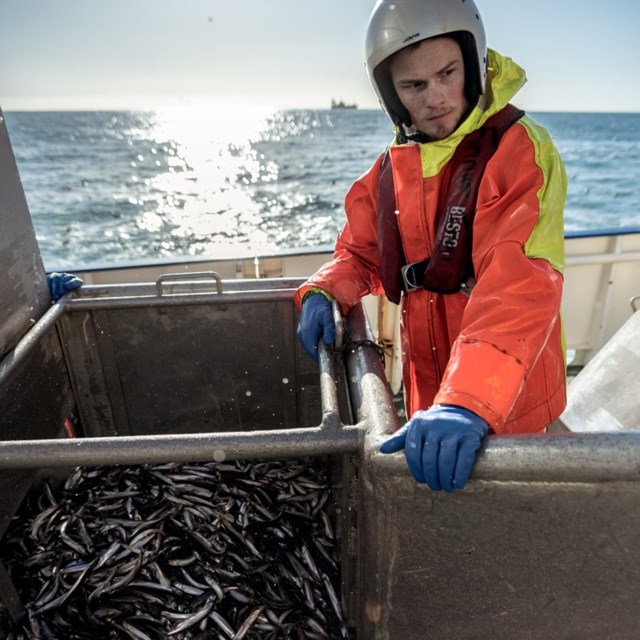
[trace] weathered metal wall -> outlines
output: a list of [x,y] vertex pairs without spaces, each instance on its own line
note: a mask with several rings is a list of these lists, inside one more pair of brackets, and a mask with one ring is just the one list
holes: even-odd
[[[0,110],[0,271],[2,275],[0,279],[0,430],[3,440],[56,437],[63,433],[64,420],[70,409],[71,392],[58,339],[52,323],[45,323],[47,328],[39,332],[37,338],[24,340],[21,348],[14,350],[22,339],[50,307],[51,302],[39,250],[2,112]],[[31,479],[31,472],[24,470],[0,471],[0,536],[4,531],[11,516],[28,487]]]
[[[50,329],[23,354],[12,352],[0,363],[0,429],[3,441],[22,440],[35,440],[65,437],[65,420],[73,414],[73,396],[62,353],[55,329]],[[11,518],[31,484],[33,470],[21,468],[10,469],[5,467],[0,473],[1,490],[0,495],[0,537],[4,533]],[[5,374],[11,362],[16,362],[9,374]]]
[[40,254],[22,186],[2,112],[0,110],[0,267],[2,274],[0,281],[0,358],[11,350],[37,319],[41,317],[50,303],[50,299]]
[[637,604],[640,594],[640,434],[627,434],[625,442],[603,434],[581,442],[582,436],[543,436],[527,439],[490,437],[472,480],[463,491],[448,495],[433,492],[412,480],[401,453],[388,458],[376,452],[380,441],[370,440],[367,462],[363,467],[363,507],[362,552],[363,558],[362,637],[373,640],[405,639],[536,640],[540,638],[635,639],[640,622]]
[[81,416],[84,434],[90,436],[172,434],[211,432],[235,432],[315,426],[321,423],[320,392],[317,366],[297,348],[295,333],[297,318],[290,291],[262,294],[237,292],[174,296],[123,296],[115,300],[103,299],[101,306],[89,297],[72,301],[60,322],[61,332]]
[[348,358],[348,377],[352,380],[351,395],[358,422],[366,425],[367,432],[359,459],[358,558],[358,592],[356,611],[360,639],[370,640],[537,640],[544,638],[575,640],[629,640],[637,638],[640,620],[637,604],[640,597],[640,431],[611,433],[603,422],[600,433],[489,437],[485,442],[466,489],[450,494],[434,492],[412,480],[403,453],[384,455],[378,452],[381,442],[398,423],[387,402],[384,381],[376,376],[375,356],[370,349],[359,349]]

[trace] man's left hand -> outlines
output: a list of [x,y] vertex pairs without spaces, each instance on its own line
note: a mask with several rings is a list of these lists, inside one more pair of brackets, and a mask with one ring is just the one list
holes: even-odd
[[436,405],[427,410],[417,411],[405,426],[400,429],[382,444],[380,449],[382,453],[393,453],[404,449],[408,467],[415,480],[420,483],[425,483],[434,491],[443,490],[447,492],[463,488],[466,484],[475,461],[476,453],[488,431],[488,424],[476,414],[464,408],[453,405]]
[[78,288],[84,284],[83,280],[72,274],[53,272],[47,275],[47,282],[50,291],[51,297],[54,302],[70,291]]

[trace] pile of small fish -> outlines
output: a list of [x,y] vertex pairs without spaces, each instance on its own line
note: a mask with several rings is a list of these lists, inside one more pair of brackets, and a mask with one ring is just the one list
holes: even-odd
[[78,468],[57,491],[45,483],[36,497],[28,499],[14,518],[0,549],[0,555],[27,610],[27,620],[20,629],[5,629],[3,637],[10,639],[69,640],[173,640],[338,639],[350,637],[337,593],[339,578],[336,543],[329,513],[332,504],[325,463],[320,459],[289,461],[255,461]]

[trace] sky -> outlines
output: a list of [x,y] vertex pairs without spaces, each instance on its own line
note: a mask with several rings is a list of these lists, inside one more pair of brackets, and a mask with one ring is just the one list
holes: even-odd
[[[328,108],[332,98],[353,102],[362,108],[380,108],[364,68],[364,35],[373,0],[0,0],[0,106],[4,111],[27,109],[136,109],[211,103],[286,108]],[[511,3],[504,0],[476,0],[484,20],[489,46],[524,66],[529,81],[514,103],[529,111],[640,111],[640,2],[636,0],[537,0]]]

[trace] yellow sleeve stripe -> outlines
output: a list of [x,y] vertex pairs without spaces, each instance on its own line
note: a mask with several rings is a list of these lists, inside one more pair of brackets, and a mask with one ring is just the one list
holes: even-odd
[[555,269],[561,273],[564,271],[565,256],[564,249],[564,223],[563,216],[567,187],[566,170],[550,134],[526,115],[518,123],[526,129],[534,147],[535,161],[543,174],[543,182],[537,193],[539,205],[539,215],[534,228],[524,247],[526,255],[531,258],[542,258],[548,260]]

